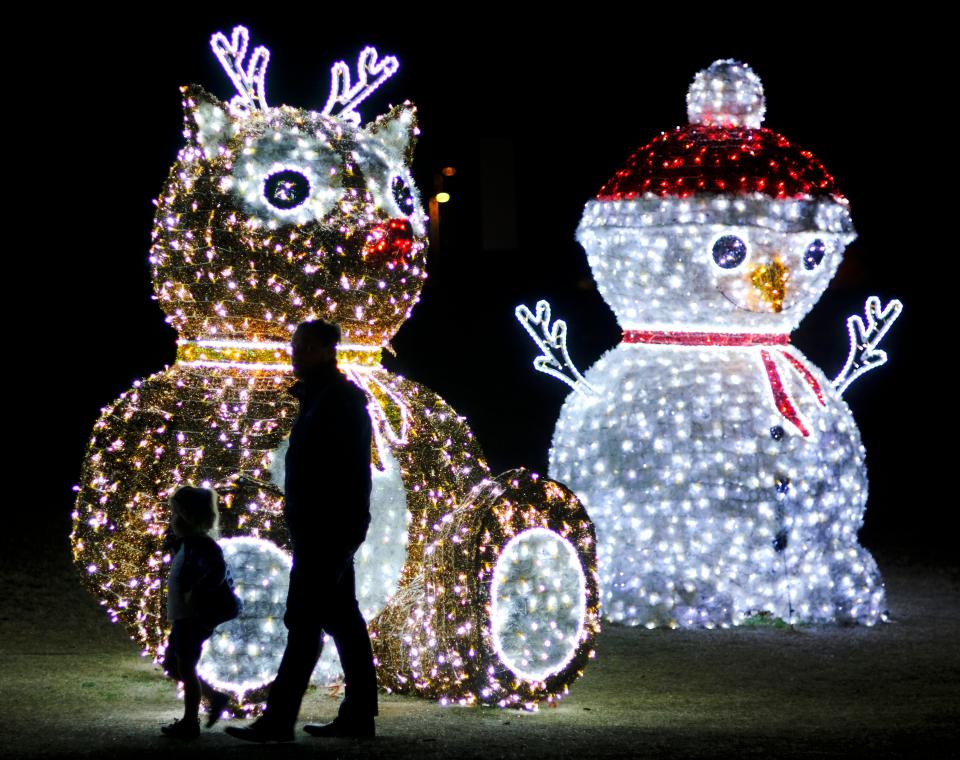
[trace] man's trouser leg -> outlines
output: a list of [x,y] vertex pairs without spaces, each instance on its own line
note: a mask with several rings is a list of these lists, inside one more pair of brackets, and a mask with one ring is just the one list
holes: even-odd
[[264,719],[279,730],[292,729],[298,716],[303,696],[322,650],[322,629],[318,621],[314,625],[299,623],[289,628],[286,647],[277,674],[268,696]]
[[298,716],[302,700],[311,676],[322,651],[323,641],[323,630],[321,610],[322,600],[336,582],[337,572],[322,573],[295,558],[291,573],[284,622],[288,630],[287,642],[277,674],[269,692],[263,720],[280,730],[292,729]]
[[323,627],[333,638],[338,650],[345,681],[345,697],[339,709],[339,718],[346,720],[363,720],[377,715],[377,684],[371,644],[366,624],[356,601],[354,568],[352,559],[338,582],[332,611]]

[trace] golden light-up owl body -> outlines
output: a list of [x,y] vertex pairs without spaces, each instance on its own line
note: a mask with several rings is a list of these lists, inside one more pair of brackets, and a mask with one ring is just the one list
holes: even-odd
[[[434,522],[488,472],[467,426],[439,396],[381,367],[380,352],[409,314],[424,280],[425,218],[408,169],[416,133],[415,108],[403,104],[363,129],[342,118],[286,107],[242,111],[196,88],[184,88],[186,142],[159,198],[150,257],[156,297],[180,336],[177,363],[140,383],[105,410],[94,431],[78,497],[73,541],[76,558],[100,599],[152,655],[162,648],[166,627],[162,581],[170,555],[163,543],[167,521],[166,497],[181,483],[210,483],[222,493],[221,535],[263,537],[283,549],[287,543],[282,517],[282,487],[272,455],[289,435],[297,405],[287,391],[292,380],[286,348],[293,329],[303,320],[325,316],[341,324],[340,366],[368,394],[376,434],[374,520],[360,569],[360,598],[368,616],[378,613],[395,590],[408,548],[415,549],[422,525]],[[250,686],[257,678],[244,672],[235,683]],[[225,672],[217,680],[233,684]]]
[[[215,34],[212,46],[240,93],[227,105],[197,87],[183,88],[186,142],[158,200],[150,259],[156,298],[179,334],[177,363],[141,382],[105,409],[94,430],[78,488],[72,539],[75,560],[94,594],[152,657],[162,653],[168,626],[165,613],[167,498],[180,484],[209,484],[221,493],[221,543],[246,606],[243,617],[220,627],[205,647],[200,676],[233,694],[242,709],[254,708],[275,673],[286,638],[282,620],[290,558],[283,516],[282,452],[297,412],[287,346],[295,326],[306,319],[325,318],[340,324],[339,368],[367,394],[373,426],[371,528],[357,558],[357,593],[365,617],[372,620],[397,596],[375,629],[374,645],[395,652],[392,672],[380,680],[397,688],[411,680],[397,633],[423,611],[424,555],[436,548],[438,531],[488,478],[489,470],[467,424],[438,395],[381,367],[381,354],[416,302],[425,276],[426,220],[408,168],[417,131],[414,107],[404,103],[363,128],[354,107],[398,66],[369,48],[361,53],[355,86],[344,63],[334,65],[332,93],[323,112],[266,106],[262,80],[269,54],[258,47],[246,64],[247,31],[238,26],[231,39]],[[562,677],[547,690],[541,676],[524,699],[552,698],[577,675],[595,634],[595,579],[578,568],[592,555],[592,527],[575,498],[558,485],[548,492],[581,539],[571,560],[583,579],[583,593],[569,604],[577,621],[569,655],[556,670]],[[339,674],[333,646],[317,668],[322,679]],[[500,487],[474,513],[503,498]],[[537,506],[520,529],[536,525]],[[443,693],[464,697],[457,685]],[[454,545],[462,532],[453,523]]]

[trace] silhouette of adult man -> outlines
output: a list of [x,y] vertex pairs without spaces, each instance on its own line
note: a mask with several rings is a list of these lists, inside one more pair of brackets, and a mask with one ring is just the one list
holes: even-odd
[[375,734],[374,718],[377,714],[376,678],[370,639],[356,599],[353,557],[365,538],[370,520],[369,502],[371,489],[370,461],[372,432],[364,393],[340,373],[336,365],[336,346],[340,339],[339,326],[318,320],[300,324],[292,337],[292,368],[298,381],[290,391],[301,402],[285,459],[285,515],[294,553],[284,622],[288,630],[288,640],[276,678],[270,690],[264,715],[248,727],[227,727],[228,734],[254,742],[290,741],[303,696],[322,650],[322,634],[329,633],[336,644],[345,678],[345,696],[336,719],[327,725],[305,725],[304,730],[313,735],[371,737]]

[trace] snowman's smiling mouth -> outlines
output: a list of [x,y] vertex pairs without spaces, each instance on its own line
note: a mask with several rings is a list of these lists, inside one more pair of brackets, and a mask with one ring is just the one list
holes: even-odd
[[768,311],[760,311],[740,304],[731,296],[721,288],[718,287],[717,290],[721,295],[739,310],[755,314],[777,314],[789,311],[792,307],[792,303],[790,306],[785,305],[778,311],[772,309]]

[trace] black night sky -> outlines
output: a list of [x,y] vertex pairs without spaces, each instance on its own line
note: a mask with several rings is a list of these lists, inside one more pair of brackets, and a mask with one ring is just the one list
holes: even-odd
[[867,295],[902,298],[906,311],[885,341],[891,363],[857,382],[846,395],[863,435],[871,483],[864,542],[921,553],[945,551],[950,534],[933,528],[952,511],[942,432],[952,426],[952,386],[937,373],[940,359],[930,303],[949,294],[954,271],[941,263],[946,217],[930,213],[942,181],[935,135],[942,99],[933,58],[892,56],[892,40],[919,40],[923,32],[892,23],[867,36],[854,28],[823,33],[825,22],[803,17],[754,22],[755,31],[685,19],[682,8],[659,20],[644,14],[587,27],[572,18],[516,27],[492,11],[425,12],[396,23],[361,8],[300,18],[295,12],[164,13],[133,19],[117,15],[66,19],[34,39],[59,65],[32,84],[41,134],[32,145],[50,160],[37,187],[54,188],[57,197],[28,205],[31,219],[23,253],[40,301],[41,407],[23,407],[33,451],[45,452],[38,504],[66,543],[72,494],[89,434],[100,408],[140,378],[174,361],[175,337],[152,298],[147,260],[153,205],[181,142],[180,84],[195,83],[226,99],[233,88],[208,47],[211,33],[245,23],[253,41],[272,50],[266,93],[270,102],[320,109],[328,94],[330,65],[337,59],[353,62],[364,43],[400,58],[400,72],[359,109],[368,120],[405,98],[418,104],[421,130],[413,172],[424,198],[432,194],[438,170],[453,165],[457,176],[443,179],[452,201],[443,207],[440,245],[428,253],[429,279],[412,317],[396,336],[389,366],[437,392],[468,419],[496,472],[523,464],[545,472],[549,440],[567,387],[533,370],[534,347],[512,315],[515,304],[545,298],[570,325],[570,351],[583,370],[619,341],[617,323],[598,293],[574,233],[584,204],[635,148],[685,120],[685,94],[692,75],[718,57],[748,61],[765,84],[768,126],[815,153],[847,195],[859,236],[827,293],[794,335],[794,343],[831,376],[847,355],[846,315],[860,310]]

